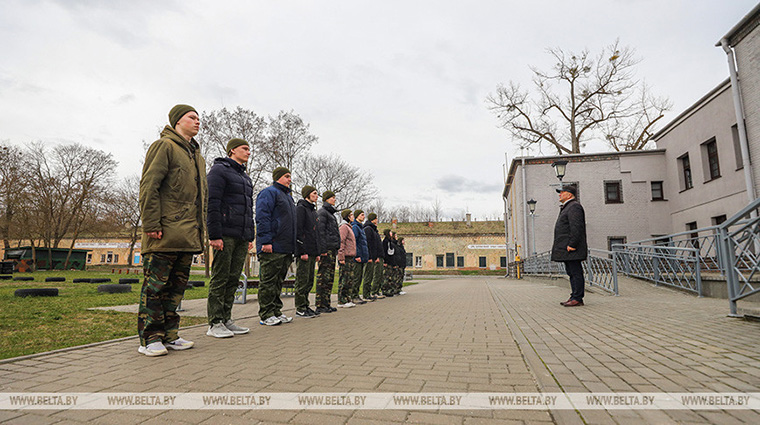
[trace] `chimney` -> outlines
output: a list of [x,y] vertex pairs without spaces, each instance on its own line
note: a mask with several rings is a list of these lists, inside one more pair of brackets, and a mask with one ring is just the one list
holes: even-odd
[[397,228],[398,219],[397,218],[393,218],[392,221],[392,228],[395,229]]
[[472,227],[472,220],[471,213],[466,213],[466,223],[467,227]]

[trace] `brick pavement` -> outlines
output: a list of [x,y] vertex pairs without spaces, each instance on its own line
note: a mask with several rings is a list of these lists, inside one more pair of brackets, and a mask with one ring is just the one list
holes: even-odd
[[[241,319],[243,325],[253,327],[250,334],[221,341],[204,336],[206,327],[185,328],[180,335],[196,341],[196,348],[151,359],[137,354],[134,339],[0,363],[0,392],[326,392],[530,392],[647,391],[651,392],[732,391],[757,391],[760,387],[760,325],[726,317],[727,302],[688,295],[622,278],[620,297],[588,293],[586,307],[570,309],[557,305],[569,292],[550,280],[533,278],[519,281],[491,278],[431,280],[408,288],[409,295],[387,299],[317,318],[271,328],[259,326],[256,319]],[[754,411],[520,411],[516,410],[470,411],[326,410],[294,411],[242,410],[233,411],[0,411],[0,423],[110,423],[161,422],[223,424],[227,423],[360,424],[401,423],[461,424],[496,423],[760,423],[760,416]],[[136,371],[152,369],[150,376],[137,375]]]

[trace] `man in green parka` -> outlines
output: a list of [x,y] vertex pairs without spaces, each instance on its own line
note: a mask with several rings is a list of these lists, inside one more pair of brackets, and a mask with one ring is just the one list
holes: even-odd
[[169,113],[169,124],[161,133],[161,138],[153,143],[146,153],[140,185],[139,202],[142,219],[142,252],[144,259],[144,276],[138,316],[139,352],[148,356],[158,356],[167,354],[167,349],[180,350],[191,348],[193,343],[178,336],[180,318],[176,311],[185,291],[194,254],[202,253],[205,235],[207,188],[205,173],[205,163],[198,144],[193,138],[199,131],[200,119],[194,108],[188,105],[175,105]]

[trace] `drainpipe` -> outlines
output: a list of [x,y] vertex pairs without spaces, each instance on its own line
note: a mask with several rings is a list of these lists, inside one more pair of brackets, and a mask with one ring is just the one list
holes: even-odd
[[730,47],[727,39],[723,38],[720,42],[721,46],[726,53],[729,67],[729,72],[738,129],[739,138],[742,155],[742,159],[747,195],[750,202],[754,201],[756,197],[754,183],[750,161],[749,150],[744,115],[744,110],[741,96],[739,88],[739,84],[733,49]]
[[524,229],[523,236],[523,255],[521,258],[527,257],[529,252],[528,247],[528,234],[527,236],[528,228],[528,222],[527,215],[528,215],[526,199],[526,180],[525,159],[524,155],[521,162],[522,176],[522,198],[523,220]]

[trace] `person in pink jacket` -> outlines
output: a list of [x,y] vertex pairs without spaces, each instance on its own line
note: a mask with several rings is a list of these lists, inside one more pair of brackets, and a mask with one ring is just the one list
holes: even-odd
[[352,228],[352,224],[354,217],[350,209],[344,209],[341,213],[343,221],[339,228],[341,242],[337,257],[339,264],[338,308],[348,308],[356,306],[351,302],[350,293],[351,289],[355,283],[356,255],[356,245],[355,236]]

